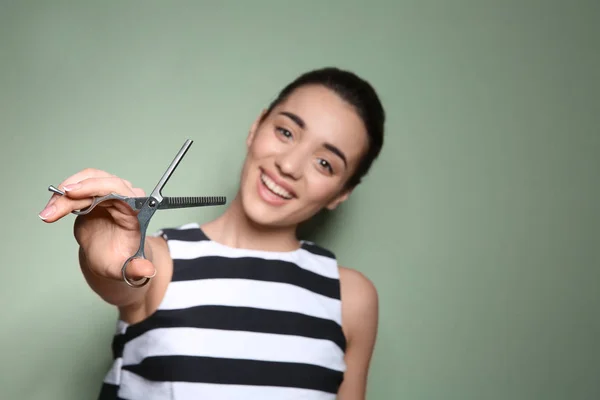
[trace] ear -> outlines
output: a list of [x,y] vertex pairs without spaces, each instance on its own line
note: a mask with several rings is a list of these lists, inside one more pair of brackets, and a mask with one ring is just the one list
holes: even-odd
[[331,211],[338,207],[339,205],[348,199],[352,191],[353,190],[349,189],[343,192],[330,202],[326,207],[327,209]]
[[246,140],[247,147],[250,147],[252,144],[256,135],[256,133],[260,125],[262,120],[266,114],[267,110],[262,110],[258,117],[256,119],[252,124],[247,137],[247,142]]

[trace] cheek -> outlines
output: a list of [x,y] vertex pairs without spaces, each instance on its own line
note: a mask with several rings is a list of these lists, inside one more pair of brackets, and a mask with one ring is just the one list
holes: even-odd
[[258,159],[267,157],[276,154],[280,147],[281,146],[281,142],[267,132],[258,132],[256,137],[250,148],[250,153],[252,157]]
[[311,175],[307,186],[310,199],[315,202],[321,202],[328,201],[339,192],[339,188],[336,182],[331,178],[322,175],[317,171],[309,171],[308,173]]

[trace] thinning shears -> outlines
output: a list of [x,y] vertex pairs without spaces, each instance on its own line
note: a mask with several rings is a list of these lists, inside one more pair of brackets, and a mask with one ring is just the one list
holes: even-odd
[[[226,203],[226,197],[222,196],[180,197],[162,197],[162,190],[165,185],[193,142],[192,140],[187,139],[182,147],[179,151],[154,189],[148,197],[130,197],[112,193],[104,196],[94,197],[91,205],[85,209],[71,211],[76,215],[85,215],[92,211],[96,206],[102,202],[110,200],[119,200],[124,202],[130,206],[134,211],[138,211],[137,218],[139,222],[140,234],[140,245],[136,253],[127,259],[122,268],[122,274],[123,278],[128,285],[134,287],[141,287],[146,285],[151,279],[147,277],[137,281],[132,281],[127,278],[126,273],[126,268],[131,261],[136,258],[145,258],[144,248],[146,236],[146,232],[150,221],[156,210],[222,205]],[[63,196],[64,192],[51,185],[48,190]]]

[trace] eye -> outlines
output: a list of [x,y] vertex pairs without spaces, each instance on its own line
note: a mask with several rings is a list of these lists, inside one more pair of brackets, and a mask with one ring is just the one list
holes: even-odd
[[281,135],[285,137],[287,139],[291,139],[292,137],[292,135],[290,131],[285,129],[285,128],[280,127],[276,127],[276,131]]
[[323,159],[319,159],[318,162],[320,167],[325,168],[331,175],[334,172],[332,167],[327,161]]

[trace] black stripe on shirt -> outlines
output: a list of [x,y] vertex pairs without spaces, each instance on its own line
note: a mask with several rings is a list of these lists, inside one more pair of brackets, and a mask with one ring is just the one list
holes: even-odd
[[338,279],[324,276],[302,268],[293,263],[277,259],[266,259],[249,257],[233,258],[217,256],[204,256],[197,259],[174,259],[172,282],[205,279],[242,279],[286,283],[297,286],[336,300],[340,299],[340,283]]
[[[174,240],[192,242],[211,241],[211,239],[205,234],[201,228],[197,227],[192,227],[181,229],[171,228],[165,228],[161,230],[162,236],[168,240]],[[335,254],[332,252],[311,242],[303,241],[301,245],[301,248],[313,254],[333,259],[335,259]]]
[[121,357],[126,343],[153,329],[168,328],[195,328],[216,329],[300,336],[318,339],[329,340],[334,343],[344,352],[346,347],[346,339],[340,326],[335,321],[297,313],[244,307],[215,306],[199,306],[185,309],[171,310],[158,310],[146,320],[128,327],[124,334],[114,335],[112,346],[114,358]]
[[201,230],[196,227],[192,227],[190,228],[182,229],[166,228],[161,230],[161,236],[167,240],[174,240],[192,242],[207,241],[209,240],[206,236]]
[[130,371],[146,379],[154,381],[185,382],[229,384],[264,386],[295,387],[322,391],[336,394],[343,379],[343,372],[308,364],[220,358],[184,356],[158,356],[144,359],[139,365],[124,365],[122,369]]
[[111,384],[104,382],[103,381],[99,394],[97,398],[97,400],[122,400],[122,399],[118,397],[118,392],[119,386],[117,385]]
[[305,250],[313,254],[326,257],[332,259],[336,259],[336,258],[335,254],[331,251],[317,245],[311,242],[303,242],[302,247]]

